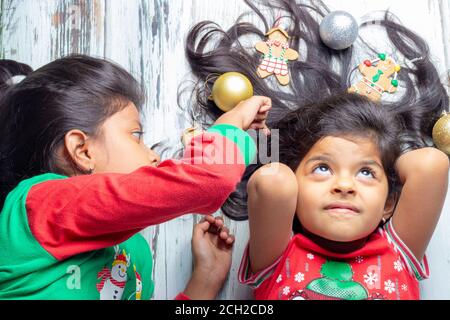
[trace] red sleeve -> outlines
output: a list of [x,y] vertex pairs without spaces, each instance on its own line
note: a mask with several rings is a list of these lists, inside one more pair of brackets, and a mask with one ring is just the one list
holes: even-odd
[[[129,174],[95,174],[48,181],[33,186],[27,196],[26,205],[30,229],[39,243],[56,258],[61,260],[76,254],[108,247],[124,241],[144,228],[167,221],[187,213],[196,213],[209,214],[217,211],[229,195],[233,192],[245,169],[243,158],[237,146],[230,140],[218,134],[204,133],[192,139],[182,160],[168,160],[161,163],[157,168],[149,166],[143,167]],[[236,157],[230,158],[231,151]]]
[[176,300],[192,300],[189,297],[182,292],[181,292],[173,299]]

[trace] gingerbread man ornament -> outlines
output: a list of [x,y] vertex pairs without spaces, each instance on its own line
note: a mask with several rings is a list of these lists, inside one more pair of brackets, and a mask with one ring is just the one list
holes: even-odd
[[270,75],[274,74],[281,85],[287,85],[290,81],[287,64],[288,60],[294,60],[298,59],[298,52],[290,48],[288,42],[289,37],[287,32],[280,27],[274,27],[265,34],[269,38],[265,41],[258,42],[255,46],[255,49],[263,54],[263,59],[257,70],[258,75],[262,78],[266,78]]
[[378,54],[378,58],[372,61],[366,60],[357,67],[363,76],[362,80],[348,89],[348,92],[361,94],[367,97],[373,101],[379,101],[384,92],[393,93],[397,91],[398,84],[397,75],[401,68],[395,62],[392,58],[388,57],[384,54]]

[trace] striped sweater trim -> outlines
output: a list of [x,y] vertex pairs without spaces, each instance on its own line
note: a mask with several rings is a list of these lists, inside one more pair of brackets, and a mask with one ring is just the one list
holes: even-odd
[[248,285],[254,289],[258,288],[262,283],[272,275],[276,267],[282,258],[283,258],[284,254],[280,255],[280,256],[276,261],[266,268],[256,273],[252,274],[250,263],[249,252],[249,245],[247,245],[246,249],[245,249],[238,273],[238,279],[240,283]]
[[396,232],[393,226],[392,219],[384,225],[382,230],[380,229],[382,234],[384,233],[389,243],[393,244],[395,251],[399,253],[403,260],[410,274],[420,281],[429,278],[429,268],[427,258],[425,254],[422,263],[417,259],[411,251],[401,239]]
[[399,254],[407,270],[410,275],[416,278],[416,274],[410,264],[409,261],[405,255],[400,249],[397,244],[395,244],[391,236],[383,229],[387,226],[382,227],[384,228],[379,228],[378,231],[382,237],[386,239],[395,252]]

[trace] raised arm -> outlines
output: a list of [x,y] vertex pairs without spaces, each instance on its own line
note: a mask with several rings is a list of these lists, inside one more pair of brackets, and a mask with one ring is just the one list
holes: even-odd
[[249,248],[249,255],[252,272],[255,273],[270,266],[283,252],[287,246],[292,233],[292,224],[296,208],[298,187],[295,175],[290,168],[285,165],[278,163],[263,166],[252,175],[248,183],[248,206],[250,233]]
[[[251,159],[242,155],[238,146],[226,137],[215,132],[201,134],[192,139],[191,146],[187,148],[183,160],[168,160],[161,163],[159,167],[145,166],[129,174],[116,174],[110,173],[79,176],[68,178],[52,176],[50,180],[34,185],[26,195],[26,205],[29,226],[34,236],[43,247],[59,259],[72,255],[113,245],[123,241],[144,228],[170,220],[187,213],[194,213],[210,214],[218,210],[240,180],[245,168],[244,158]],[[231,152],[237,157],[227,163]],[[227,127],[228,134],[232,127]]]
[[31,186],[21,194],[26,207],[27,220],[33,235],[41,245],[57,259],[114,245],[125,240],[146,227],[164,222],[188,213],[198,213],[209,214],[215,212],[235,189],[247,165],[252,161],[256,152],[256,147],[251,137],[244,131],[250,127],[266,129],[265,120],[272,103],[268,97],[253,96],[220,117],[212,127],[191,139],[181,160],[166,160],[157,167],[145,166],[129,174],[117,174],[113,173],[86,175],[69,178],[53,175]]
[[448,181],[449,159],[444,153],[434,148],[424,148],[408,152],[399,158],[396,165],[398,174],[403,185],[402,191],[392,219],[393,226],[398,236],[412,252],[420,262],[423,258],[424,254],[436,226],[442,210],[448,186]]

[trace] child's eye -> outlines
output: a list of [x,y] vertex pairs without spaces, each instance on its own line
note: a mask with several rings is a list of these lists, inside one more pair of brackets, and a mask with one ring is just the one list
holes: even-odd
[[144,132],[142,131],[135,131],[131,133],[133,134],[133,135],[140,140],[142,139]]
[[375,178],[375,174],[373,170],[367,168],[363,168],[358,174],[358,177],[361,173],[362,177],[368,178],[366,177]]
[[313,173],[318,174],[325,175],[330,174],[330,168],[326,165],[320,165],[314,169],[313,172]]

